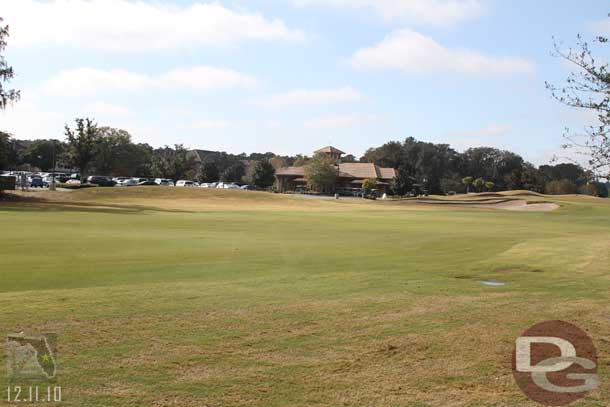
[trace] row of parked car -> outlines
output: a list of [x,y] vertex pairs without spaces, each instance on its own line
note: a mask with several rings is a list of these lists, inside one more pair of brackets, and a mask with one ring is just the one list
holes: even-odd
[[255,188],[249,185],[240,186],[234,183],[225,183],[221,182],[209,183],[197,183],[196,181],[186,180],[179,180],[174,183],[174,181],[170,179],[158,178],[153,179],[149,178],[139,178],[117,177],[114,178],[102,176],[91,176],[86,179],[88,183],[100,186],[115,186],[119,187],[142,186],[158,186],[181,187],[196,187],[207,188],[230,189],[255,190]]
[[10,176],[15,177],[17,187],[18,186],[24,186],[32,188],[42,188],[47,187],[55,180],[56,183],[64,183],[69,182],[72,180],[78,180],[77,174],[55,173],[56,174],[48,173],[37,173],[18,171],[6,171],[1,174],[3,176]]
[[[241,186],[234,183],[215,182],[213,183],[200,183],[190,180],[179,180],[175,182],[171,179],[159,178],[116,177],[94,175],[87,177],[86,183],[106,187],[158,186],[179,187],[197,187],[206,188],[229,189],[256,190],[255,187],[248,185]],[[78,185],[82,183],[78,174],[56,173],[38,173],[16,172],[6,172],[1,175],[16,176],[16,184],[20,187],[25,180],[25,186],[32,188],[42,188],[49,187],[52,183]]]

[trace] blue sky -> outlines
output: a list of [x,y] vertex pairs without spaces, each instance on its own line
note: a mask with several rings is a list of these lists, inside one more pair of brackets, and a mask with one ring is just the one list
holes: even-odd
[[69,0],[0,0],[0,14],[12,29],[6,56],[18,75],[12,84],[22,90],[22,101],[0,114],[0,127],[20,138],[62,138],[63,125],[82,115],[95,118],[99,124],[127,129],[136,141],[159,145],[178,143],[194,148],[240,152],[310,153],[318,147],[331,144],[359,156],[369,147],[411,136],[422,140],[448,143],[459,149],[482,145],[511,149],[537,164],[545,163],[558,152],[565,126],[577,130],[595,122],[592,115],[567,109],[552,100],[544,85],[545,79],[560,84],[571,68],[552,56],[553,35],[567,46],[574,44],[577,32],[587,38],[610,33],[607,1],[429,0],[281,0],[183,1]]

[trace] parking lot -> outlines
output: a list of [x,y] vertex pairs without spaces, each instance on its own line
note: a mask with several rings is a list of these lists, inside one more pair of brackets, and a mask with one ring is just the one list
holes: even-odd
[[82,182],[80,175],[75,173],[58,173],[38,172],[8,171],[1,174],[4,177],[14,177],[15,181],[15,185],[17,189],[50,189],[54,183],[56,189],[69,190],[87,186],[114,187],[153,186],[178,187],[253,190],[257,189],[253,186],[241,183],[225,182],[220,181],[208,183],[202,183],[192,180],[175,180],[164,178],[122,177],[115,177],[94,175],[86,177],[86,181]]

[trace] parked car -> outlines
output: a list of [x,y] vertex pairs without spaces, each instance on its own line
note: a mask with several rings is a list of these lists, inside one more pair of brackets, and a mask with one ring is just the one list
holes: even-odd
[[51,173],[44,177],[43,180],[46,184],[51,184],[53,180],[53,176],[55,180],[55,183],[63,183],[67,182],[70,178],[71,177],[67,174],[63,173],[57,173],[53,174]]
[[178,187],[197,187],[198,185],[196,182],[187,180],[181,180],[177,181],[175,186]]
[[102,176],[90,176],[87,178],[87,182],[91,184],[97,185],[101,187],[112,187],[116,185],[116,182],[111,179],[110,177]]
[[117,185],[120,184],[126,180],[131,178],[127,177],[115,177],[114,176],[113,181],[115,181]]
[[81,180],[72,178],[68,180],[64,183],[71,185],[79,185],[81,184]]
[[153,181],[158,185],[163,186],[174,186],[174,184],[173,180],[169,179],[164,179],[158,178]]
[[42,188],[44,187],[44,183],[43,179],[39,176],[32,176],[28,178],[28,186],[34,188]]
[[256,189],[256,187],[254,186],[248,185],[244,185],[240,187],[242,188],[240,189],[250,191],[255,191]]
[[142,181],[138,183],[138,186],[160,186],[155,181],[151,180],[145,180],[147,181]]
[[118,185],[122,187],[124,187],[137,186],[139,183],[138,179],[131,178],[127,178],[129,179],[126,179],[119,184]]
[[141,178],[135,177],[137,178],[133,178],[135,179],[139,182],[137,183],[149,181],[151,180],[148,178]]
[[214,183],[201,183],[199,186],[199,187],[204,188],[216,188],[216,184]]

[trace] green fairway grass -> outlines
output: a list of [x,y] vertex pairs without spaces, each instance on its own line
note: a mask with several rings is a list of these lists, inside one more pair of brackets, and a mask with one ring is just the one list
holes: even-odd
[[[59,339],[59,378],[66,406],[523,406],[531,405],[513,381],[510,358],[515,337],[535,323],[558,318],[578,325],[590,335],[598,349],[601,387],[575,406],[610,405],[610,201],[584,197],[521,196],[533,201],[556,202],[561,208],[548,212],[525,212],[426,205],[395,201],[317,200],[254,192],[154,188],[100,189],[34,194],[0,203],[0,332],[57,332]],[[480,281],[503,281],[504,286],[484,286]],[[0,386],[8,381],[0,369]]]

